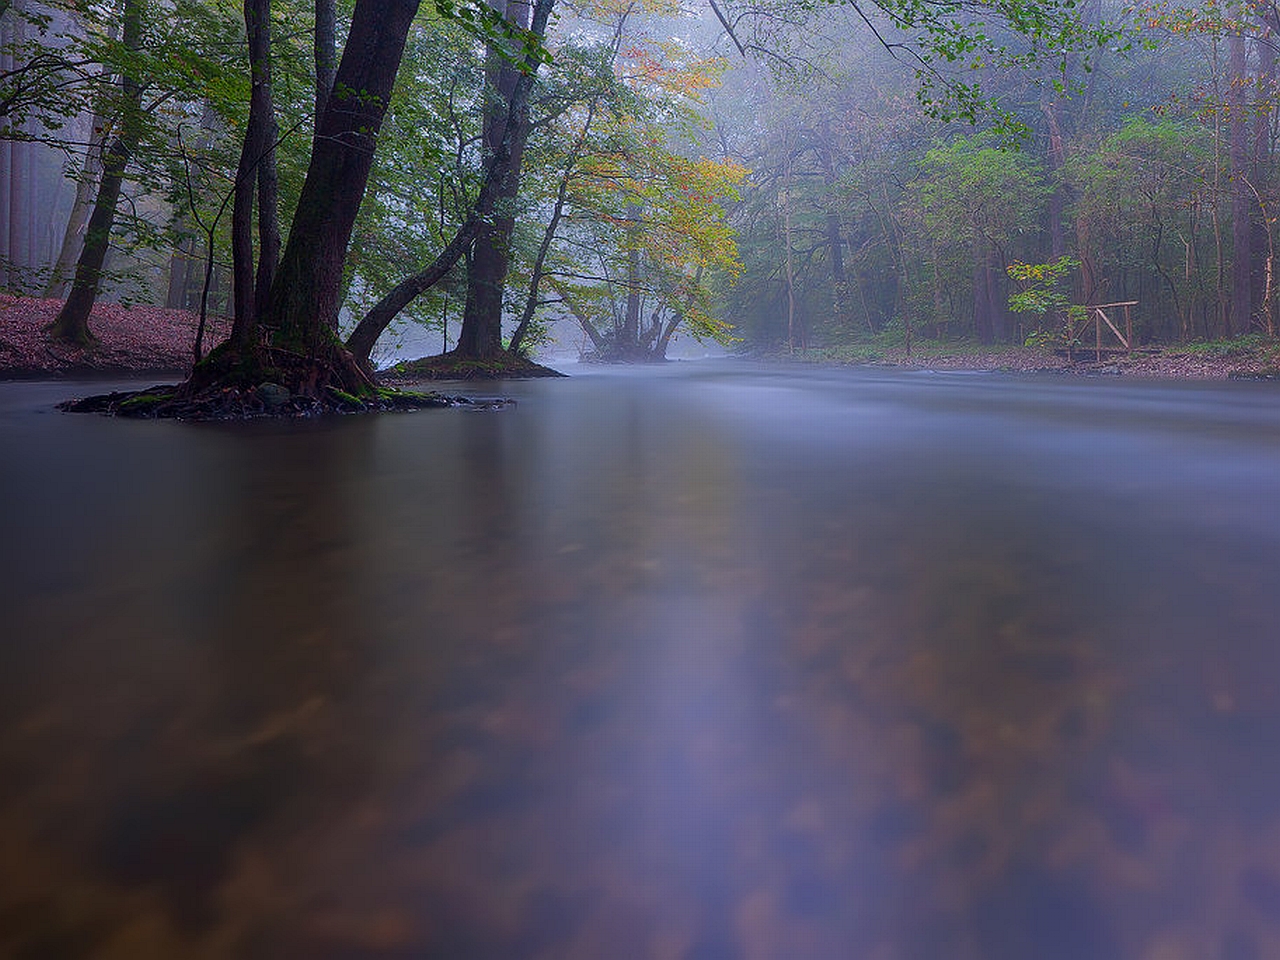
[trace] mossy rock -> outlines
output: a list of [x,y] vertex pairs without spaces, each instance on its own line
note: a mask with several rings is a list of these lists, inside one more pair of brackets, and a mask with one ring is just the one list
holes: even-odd
[[172,388],[154,388],[127,397],[119,402],[117,412],[122,416],[143,417],[153,415],[157,408],[174,399],[175,394]]
[[516,354],[504,354],[491,358],[458,357],[453,352],[404,362],[393,366],[386,374],[407,380],[460,380],[519,379],[566,376],[559,372]]

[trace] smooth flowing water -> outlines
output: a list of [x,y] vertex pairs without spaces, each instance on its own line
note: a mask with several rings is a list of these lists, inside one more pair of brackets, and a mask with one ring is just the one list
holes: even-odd
[[0,384],[0,563],[0,955],[27,958],[420,958],[480,960],[1255,960],[1280,956],[1280,389],[1270,384],[1182,384],[767,368],[714,362],[505,385],[516,409],[437,411],[292,424],[215,425],[130,422],[52,412],[54,401],[91,389],[60,384]]

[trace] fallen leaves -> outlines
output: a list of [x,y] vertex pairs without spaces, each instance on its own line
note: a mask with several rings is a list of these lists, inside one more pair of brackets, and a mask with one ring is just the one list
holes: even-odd
[[[116,373],[143,373],[185,371],[191,369],[198,316],[190,312],[139,305],[129,307],[107,303],[95,304],[88,326],[98,342],[90,348],[69,346],[52,340],[47,332],[63,302],[55,299],[36,299],[0,295],[0,378],[72,375],[89,372]],[[206,351],[226,338],[230,331],[230,319],[210,316],[206,329],[204,346]]]

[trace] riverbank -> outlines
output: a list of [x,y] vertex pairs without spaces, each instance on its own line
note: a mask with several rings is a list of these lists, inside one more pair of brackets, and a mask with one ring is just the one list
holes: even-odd
[[[1074,362],[1046,347],[993,346],[951,341],[916,341],[909,357],[904,346],[868,343],[761,354],[757,358],[786,363],[879,366],[915,369],[982,371],[1094,376],[1103,375],[1187,379],[1280,379],[1280,342],[1255,335],[1235,340],[1172,346],[1153,351],[1107,355],[1098,363],[1088,351],[1077,352]],[[51,340],[47,331],[63,301],[0,295],[0,380],[102,375],[186,375],[191,369],[198,316],[190,312],[140,305],[96,304],[89,326],[98,343],[92,348],[71,347]],[[558,376],[556,372],[529,362],[527,369],[496,371],[449,366],[449,355],[404,364],[385,373],[388,382],[401,383],[435,379]],[[230,335],[230,319],[210,316],[205,336],[205,352]]]
[[[193,347],[200,318],[191,312],[140,305],[96,304],[88,324],[97,342],[93,347],[74,347],[54,341],[47,332],[64,301],[0,295],[0,380],[43,379],[92,375],[150,375],[183,378],[190,372],[194,356]],[[520,356],[506,356],[493,361],[459,360],[448,354],[402,363],[381,376],[390,384],[416,383],[428,380],[454,380],[556,377],[564,375]],[[231,320],[223,317],[209,317],[204,339],[204,354],[230,335]]]
[[[54,341],[47,333],[64,301],[0,295],[0,379],[22,379],[93,375],[170,374],[184,377],[193,364],[193,350],[199,319],[195,313],[143,305],[95,304],[88,325],[97,342],[93,347],[74,347]],[[220,317],[209,317],[203,344],[206,352],[230,334],[230,320]]]
[[1194,379],[1280,379],[1280,341],[1252,334],[1235,340],[1177,345],[1125,353],[1105,353],[1099,362],[1092,351],[1076,351],[1073,359],[1046,347],[984,345],[966,342],[917,341],[909,356],[902,345],[859,344],[808,349],[791,353],[780,351],[767,359],[792,363],[891,367],[926,370],[954,370],[1094,376],[1114,375],[1153,378]]

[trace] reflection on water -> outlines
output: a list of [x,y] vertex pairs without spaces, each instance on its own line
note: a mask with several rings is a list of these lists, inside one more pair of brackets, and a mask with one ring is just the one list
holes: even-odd
[[771,371],[715,364],[512,385],[521,405],[499,412],[438,411],[298,425],[139,424],[50,414],[59,386],[0,385],[4,636],[0,649],[0,955],[19,957],[408,957],[450,960],[936,960],[1256,960],[1280,954],[1280,397],[1271,385],[1174,386],[950,376]]

